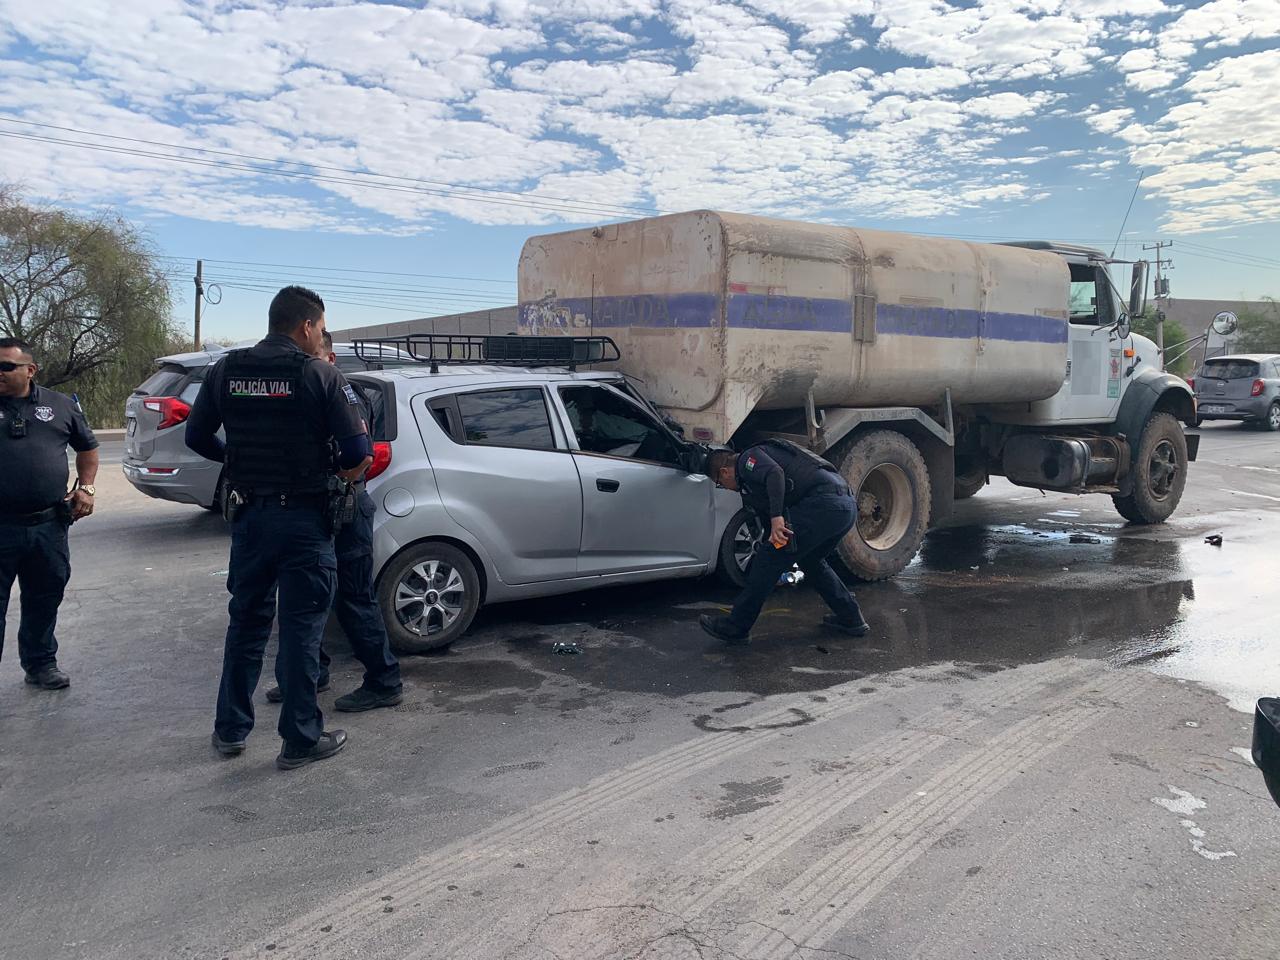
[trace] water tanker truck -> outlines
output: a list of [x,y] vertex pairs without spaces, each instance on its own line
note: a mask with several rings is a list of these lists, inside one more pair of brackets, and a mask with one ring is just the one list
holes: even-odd
[[994,475],[1037,490],[1109,494],[1121,516],[1136,524],[1159,523],[1176,509],[1200,438],[1183,434],[1195,421],[1194,396],[1184,381],[1163,371],[1154,342],[1130,332],[1128,317],[1142,310],[1146,264],[1135,264],[1127,299],[1112,285],[1105,253],[1046,241],[991,244],[705,211],[696,211],[529,238],[519,263],[519,323],[522,334],[610,335],[620,348],[619,368],[695,441],[744,447],[764,437],[783,436],[819,452],[839,467],[858,497],[859,521],[839,549],[840,560],[857,577],[875,581],[894,575],[912,561],[928,528],[950,516],[955,500],[974,495]]

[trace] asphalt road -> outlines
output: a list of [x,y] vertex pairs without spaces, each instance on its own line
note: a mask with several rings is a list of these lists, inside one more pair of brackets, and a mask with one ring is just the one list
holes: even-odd
[[[141,498],[109,464],[100,479],[99,513],[72,531],[74,576],[59,629],[72,689],[52,694],[24,687],[15,657],[16,601],[9,616],[10,652],[0,667],[0,958],[51,958],[566,958],[914,958],[1275,958],[1280,937],[1280,820],[1247,756],[1252,698],[1280,692],[1275,582],[1280,528],[1280,436],[1208,426],[1180,513],[1160,528],[1125,528],[1106,498],[1056,497],[997,483],[962,505],[955,522],[931,533],[918,561],[896,580],[858,591],[875,632],[860,642],[819,632],[820,601],[802,586],[777,592],[749,649],[728,652],[699,631],[695,618],[731,598],[713,583],[658,585],[493,608],[448,655],[405,661],[406,700],[398,709],[329,718],[352,734],[340,757],[290,774],[275,770],[274,709],[264,703],[246,755],[223,762],[208,747],[225,615],[226,536],[216,516]],[[338,656],[332,698],[358,684],[358,668],[331,635]],[[579,642],[581,656],[552,655],[560,639]]]

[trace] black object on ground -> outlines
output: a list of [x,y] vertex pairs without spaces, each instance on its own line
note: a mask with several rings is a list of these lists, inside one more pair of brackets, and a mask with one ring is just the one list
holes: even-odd
[[1223,542],[1223,537],[1219,534],[1215,534],[1205,537],[1205,543],[1219,548]]
[[1252,757],[1255,764],[1261,771],[1268,789],[1274,801],[1280,807],[1280,698],[1262,698],[1257,701],[1255,712],[1252,751]]
[[571,642],[555,642],[552,647],[552,653],[559,655],[577,655],[583,653],[580,647],[577,643]]

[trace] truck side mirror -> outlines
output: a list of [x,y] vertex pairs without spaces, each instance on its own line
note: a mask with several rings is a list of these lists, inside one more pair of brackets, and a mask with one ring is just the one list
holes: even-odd
[[1128,308],[1130,318],[1141,316],[1145,311],[1146,305],[1146,285],[1147,271],[1149,264],[1145,261],[1138,261],[1133,264],[1131,280],[1131,287]]

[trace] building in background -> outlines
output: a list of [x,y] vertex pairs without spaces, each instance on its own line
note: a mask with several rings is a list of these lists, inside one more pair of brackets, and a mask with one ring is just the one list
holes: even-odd
[[357,338],[402,337],[407,335],[428,333],[447,334],[504,335],[517,332],[517,306],[499,308],[395,322],[331,330],[335,342],[347,342]]

